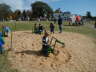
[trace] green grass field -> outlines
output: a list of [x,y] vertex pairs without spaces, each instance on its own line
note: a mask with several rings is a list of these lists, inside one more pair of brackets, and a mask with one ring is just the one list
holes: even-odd
[[[64,26],[63,29],[64,32],[74,32],[83,34],[87,36],[89,36],[95,39],[96,39],[96,29],[89,27],[95,23],[93,22],[89,22],[91,23],[86,23],[86,25],[82,26]],[[6,25],[12,28],[13,31],[22,31],[31,30],[32,32],[33,28],[33,27],[35,23],[40,24],[38,23],[35,21],[28,21],[30,22],[26,21],[18,21],[16,22],[0,22],[0,28],[2,25]],[[7,53],[6,53],[2,55],[0,55],[0,72],[17,72],[17,70],[13,69],[10,68],[10,63],[7,58]],[[39,23],[42,24],[43,24],[46,29],[49,30],[49,24],[52,22],[42,21]],[[58,24],[55,24],[55,31],[58,31]],[[68,23],[66,22],[64,22],[64,25],[68,25]],[[1,27],[0,30],[1,32]]]
[[[63,27],[63,31],[70,32],[75,32],[83,34],[94,37],[96,38],[96,29],[91,28],[90,26],[94,24],[94,22],[89,22],[91,23],[86,23],[86,26],[65,26]],[[18,31],[31,30],[32,32],[33,28],[33,27],[35,23],[39,24],[39,22],[35,21],[19,21],[15,22],[16,21],[12,22],[0,22],[0,28],[2,24],[5,25],[6,25],[12,28],[13,31]],[[46,29],[49,30],[49,25],[51,22],[52,21],[48,22],[50,21],[41,21],[40,24],[43,24]],[[56,22],[55,27],[55,31],[58,31],[58,25]],[[64,22],[63,25],[68,25],[68,23],[66,22]],[[1,27],[0,29],[1,31]]]

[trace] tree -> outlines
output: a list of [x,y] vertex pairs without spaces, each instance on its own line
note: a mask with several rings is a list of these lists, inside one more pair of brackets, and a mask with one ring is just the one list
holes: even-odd
[[88,18],[92,18],[91,12],[87,11],[86,16]]
[[16,10],[13,15],[15,20],[19,20],[21,17],[21,11],[20,10]]
[[0,20],[4,20],[8,18],[12,13],[12,10],[11,10],[9,5],[4,4],[0,4]]
[[62,13],[62,10],[61,12],[60,8],[57,9],[53,12],[56,13]]
[[47,16],[48,18],[53,14],[53,10],[52,9],[48,4],[40,1],[38,1],[36,2],[31,5],[32,9],[32,11],[33,15],[32,13],[33,17],[38,18],[39,17],[43,17]]
[[27,10],[26,13],[28,19],[29,17],[29,20],[31,20],[32,12],[33,11]]

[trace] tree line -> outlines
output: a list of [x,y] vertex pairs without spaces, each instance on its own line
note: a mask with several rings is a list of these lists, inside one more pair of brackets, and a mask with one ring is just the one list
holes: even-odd
[[19,10],[12,11],[10,6],[6,4],[2,3],[4,4],[0,4],[0,20],[11,20],[9,19],[14,20],[31,20],[33,18],[41,18],[39,17],[44,18],[48,18],[52,17],[53,13],[53,9],[46,3],[39,1],[36,2],[31,4],[31,10],[24,10],[22,11],[18,9]]

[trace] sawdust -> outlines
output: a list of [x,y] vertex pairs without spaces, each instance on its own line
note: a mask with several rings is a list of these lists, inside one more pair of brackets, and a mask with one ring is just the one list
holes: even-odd
[[[14,32],[13,41],[13,51],[10,51],[8,57],[10,61],[13,68],[17,68],[20,72],[96,72],[96,47],[92,39],[83,35],[75,33],[70,33],[66,32],[61,34],[57,33],[50,36],[51,37],[53,36],[58,39],[65,43],[65,47],[63,49],[60,44],[58,44],[56,45],[56,49],[58,52],[56,55],[52,54],[51,53],[49,57],[45,57],[40,54],[40,51],[42,47],[42,43],[41,41],[42,35],[40,35],[32,34],[32,33],[28,31],[25,32],[21,31],[17,31],[19,32]],[[10,49],[10,38],[6,38],[6,43],[5,47],[7,48],[9,47]]]

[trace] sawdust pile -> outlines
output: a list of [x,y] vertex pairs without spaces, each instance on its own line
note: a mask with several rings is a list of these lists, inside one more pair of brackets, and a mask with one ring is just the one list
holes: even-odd
[[[51,54],[50,55],[49,57],[45,57],[41,55],[39,51],[41,50],[42,46],[42,40],[41,42],[42,35],[31,34],[33,33],[27,31],[26,32],[20,31],[19,31],[17,32],[15,32],[13,38],[13,51],[10,51],[8,56],[12,66],[13,67],[17,69],[21,72],[96,72],[96,48],[95,44],[94,44],[92,39],[83,35],[74,33],[66,33],[68,32],[60,34],[58,33],[55,34],[50,36],[50,37],[53,36],[65,43],[65,48],[62,48],[60,44],[58,44],[56,45],[56,49],[58,52],[59,53],[55,55]],[[8,48],[10,48],[10,38],[6,38],[6,43],[5,47]]]

